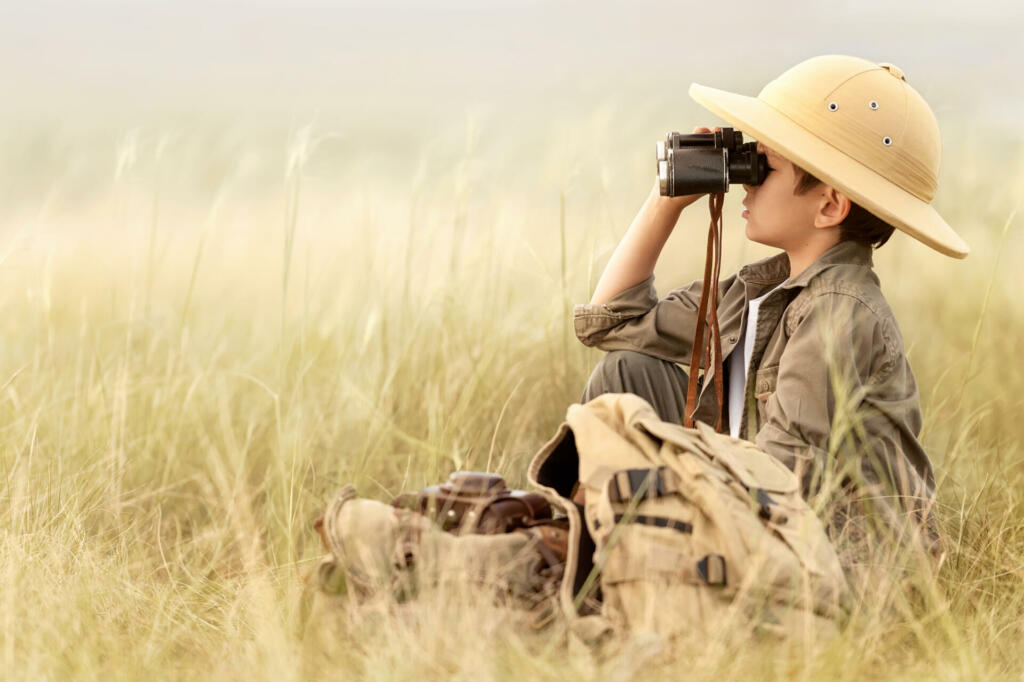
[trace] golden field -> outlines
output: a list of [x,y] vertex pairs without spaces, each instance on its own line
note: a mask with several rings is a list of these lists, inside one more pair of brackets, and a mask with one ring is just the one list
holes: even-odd
[[[528,459],[554,432],[599,356],[571,335],[570,304],[587,300],[602,267],[653,182],[653,143],[667,128],[664,114],[635,117],[623,101],[557,120],[483,111],[415,136],[367,121],[356,125],[314,116],[256,126],[239,119],[158,118],[127,126],[8,123],[2,137],[3,210],[0,214],[0,658],[10,679],[356,679],[626,679],[685,673],[691,679],[1020,679],[1024,621],[1024,375],[1015,348],[1024,331],[1019,292],[1024,252],[1016,210],[1024,193],[1021,140],[943,120],[944,158],[937,208],[973,247],[966,261],[948,260],[898,232],[876,255],[876,267],[902,330],[926,417],[922,439],[935,464],[946,553],[937,570],[890,579],[866,596],[838,639],[812,647],[751,641],[713,643],[685,658],[661,660],[655,642],[634,642],[605,659],[566,644],[560,625],[535,634],[488,607],[449,596],[404,611],[350,612],[328,663],[309,646],[309,577],[322,551],[311,522],[339,486],[352,481],[363,496],[382,499],[438,481],[455,469],[496,470],[520,488]],[[662,294],[701,275],[708,206],[703,200],[686,211],[656,271]],[[771,252],[743,240],[736,191],[726,199],[724,272]],[[691,110],[667,123],[685,130],[711,121]]]

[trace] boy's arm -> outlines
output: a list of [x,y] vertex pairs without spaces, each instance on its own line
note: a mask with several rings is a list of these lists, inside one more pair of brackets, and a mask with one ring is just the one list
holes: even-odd
[[657,177],[650,193],[611,256],[596,286],[590,304],[604,304],[618,294],[642,282],[652,275],[659,256],[674,228],[683,209],[698,200],[702,195],[693,195],[681,197],[667,197],[660,194]]
[[[670,292],[659,301],[652,274],[646,280],[618,294],[604,304],[576,304],[573,310],[574,332],[583,344],[607,351],[620,350],[632,350],[675,363],[686,364],[690,362],[702,281],[697,280],[684,287]],[[738,281],[734,273],[719,284],[722,299]]]
[[[665,299],[659,300],[653,281],[653,271],[661,252],[683,209],[705,195],[662,197],[656,179],[648,197],[609,260],[596,286],[590,303],[574,306],[573,319],[575,334],[583,344],[608,351],[625,349],[638,351],[680,364],[689,362],[702,282],[698,280],[683,288],[672,291]],[[696,127],[694,133],[712,132],[707,127]]]
[[[661,196],[659,189],[659,182],[656,177],[654,184],[645,202],[617,246],[603,272],[591,299],[590,304],[602,304],[609,301],[618,294],[646,280],[653,272],[659,256],[683,209],[701,198],[703,194],[674,197]],[[705,127],[696,127],[693,133],[707,133],[712,131]],[[721,129],[715,126],[714,131]]]

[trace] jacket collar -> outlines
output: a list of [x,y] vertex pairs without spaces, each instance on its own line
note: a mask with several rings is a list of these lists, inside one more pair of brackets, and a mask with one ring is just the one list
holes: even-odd
[[[838,243],[824,252],[809,266],[794,279],[780,288],[786,289],[806,287],[816,275],[832,266],[839,265],[855,265],[873,267],[872,247],[850,240],[837,242]],[[745,266],[739,270],[738,275],[743,282],[754,285],[775,286],[784,281],[789,275],[789,259],[785,251],[775,255]]]

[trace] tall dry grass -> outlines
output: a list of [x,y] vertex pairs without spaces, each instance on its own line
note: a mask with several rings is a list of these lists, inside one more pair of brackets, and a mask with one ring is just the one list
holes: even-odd
[[[938,208],[975,248],[966,262],[949,261],[899,234],[875,256],[877,268],[903,331],[925,413],[923,439],[940,479],[940,518],[948,549],[939,569],[882,581],[836,641],[813,646],[718,641],[673,662],[657,659],[658,643],[640,639],[604,660],[567,645],[558,626],[539,634],[517,626],[511,615],[459,594],[438,594],[403,609],[338,610],[342,622],[329,663],[310,642],[307,578],[321,551],[311,523],[329,496],[346,481],[378,500],[437,481],[455,469],[494,470],[521,486],[526,463],[578,397],[597,355],[570,335],[568,305],[588,298],[603,263],[650,187],[651,154],[613,144],[622,115],[600,110],[571,131],[534,125],[495,140],[485,120],[377,150],[326,122],[290,128],[179,124],[88,134],[51,127],[8,130],[3,137],[0,291],[0,553],[3,670],[12,678],[303,678],[322,675],[379,679],[629,677],[681,673],[697,679],[788,678],[1014,679],[1022,674],[1019,645],[1024,639],[1024,427],[1020,418],[1024,385],[1016,343],[1024,334],[1018,286],[1024,255],[1015,209],[1023,195],[1019,145],[1001,153],[949,130]],[[698,277],[707,210],[701,202],[687,211],[657,271],[662,292]],[[726,271],[769,252],[741,239],[736,193],[726,200]]]

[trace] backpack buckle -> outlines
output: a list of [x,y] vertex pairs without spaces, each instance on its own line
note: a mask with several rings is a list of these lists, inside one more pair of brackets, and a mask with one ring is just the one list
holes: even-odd
[[709,554],[696,562],[697,577],[707,584],[724,586],[727,582],[726,562],[723,556],[715,554]]
[[613,503],[625,504],[638,497],[638,493],[643,492],[639,497],[639,501],[666,496],[675,492],[675,487],[667,482],[668,471],[663,465],[655,468],[620,470],[613,475],[609,488],[609,498]]

